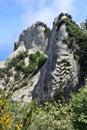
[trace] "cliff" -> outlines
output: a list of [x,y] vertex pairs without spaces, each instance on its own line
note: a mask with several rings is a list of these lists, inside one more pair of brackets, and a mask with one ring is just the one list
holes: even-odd
[[77,92],[78,88],[80,88],[83,83],[84,83],[85,79],[87,76],[87,36],[80,28],[72,19],[70,15],[61,13],[59,16],[54,19],[52,31],[43,23],[42,22],[38,22],[25,30],[20,34],[19,39],[15,42],[14,47],[14,52],[4,61],[3,65],[0,70],[0,87],[5,94],[11,93],[13,99],[18,101],[29,102],[33,99],[36,98],[42,98],[49,99],[50,97],[56,100],[60,99],[62,96],[65,100],[69,100],[72,94]]

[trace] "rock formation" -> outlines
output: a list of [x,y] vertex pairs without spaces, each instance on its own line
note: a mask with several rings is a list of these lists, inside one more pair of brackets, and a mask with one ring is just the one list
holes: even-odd
[[33,48],[35,48],[35,50],[41,51],[45,52],[47,48],[48,42],[48,35],[50,31],[50,30],[44,23],[40,22],[36,22],[36,24],[34,24],[29,28],[23,31],[20,36],[18,40],[14,45],[14,50],[19,49],[17,48],[23,45],[25,46],[26,50]]
[[[66,42],[69,38],[68,32],[67,32],[65,23],[61,24],[61,25],[58,30],[58,25],[57,23],[59,19],[59,17],[55,18],[52,31],[50,37],[49,41],[48,54],[48,60],[41,71],[41,78],[43,74],[44,80],[42,83],[43,78],[40,79],[38,84],[37,84],[35,88],[34,95],[40,95],[40,99],[41,98],[43,94],[43,97],[48,96],[49,98],[49,95],[53,96],[56,91],[60,91],[60,89],[65,92],[62,92],[65,98],[68,98],[72,92],[76,91],[77,87],[79,83],[79,67],[78,62],[74,57],[73,52],[64,41],[66,40]],[[64,18],[64,16],[60,18],[62,19],[66,19],[67,17],[66,15]],[[42,88],[42,92],[41,90],[41,86],[43,86]],[[41,95],[40,93],[41,91]]]
[[0,77],[1,83],[0,87],[6,94],[10,92],[12,94],[12,98],[15,100],[26,102],[30,102],[33,98],[38,98],[36,97],[42,98],[49,99],[50,97],[56,99],[54,100],[58,100],[62,95],[67,101],[70,98],[71,94],[77,91],[77,90],[81,85],[84,80],[84,77],[86,77],[87,71],[86,73],[87,67],[86,63],[87,49],[87,45],[86,43],[85,50],[83,44],[87,42],[86,34],[84,34],[77,24],[74,23],[70,15],[61,13],[58,17],[55,18],[53,23],[53,27],[51,31],[50,30],[46,25],[41,22],[38,22],[22,32],[17,42],[15,42],[13,54],[5,60],[4,65],[5,65],[3,69],[1,67],[1,73]]

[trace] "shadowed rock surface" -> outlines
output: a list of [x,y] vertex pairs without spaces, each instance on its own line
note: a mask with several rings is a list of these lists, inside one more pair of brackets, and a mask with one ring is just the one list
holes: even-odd
[[87,41],[87,39],[86,34],[84,34],[77,24],[74,23],[70,15],[61,13],[58,17],[54,18],[53,27],[51,31],[44,23],[40,22],[38,22],[22,32],[19,37],[18,41],[14,43],[14,52],[2,63],[0,63],[1,64],[0,69],[1,72],[0,77],[0,83],[1,81],[0,87],[6,94],[11,93],[13,99],[18,101],[29,102],[33,99],[38,97],[41,98],[49,99],[50,97],[52,98],[54,97],[56,101],[60,94],[66,99],[64,100],[69,100],[72,93],[75,93],[79,87],[80,87],[83,82],[85,78],[87,73],[86,71],[87,69],[86,61],[87,52],[86,54],[82,51],[85,47],[85,53],[87,49],[87,46],[84,47],[83,43]]

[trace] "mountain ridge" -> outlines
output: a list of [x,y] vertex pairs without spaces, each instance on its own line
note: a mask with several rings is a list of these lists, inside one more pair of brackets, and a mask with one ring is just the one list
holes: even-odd
[[80,88],[84,81],[86,76],[87,67],[86,62],[87,62],[86,58],[87,54],[86,55],[87,46],[86,42],[87,40],[86,36],[87,36],[80,28],[72,19],[70,15],[61,13],[59,16],[54,19],[52,31],[45,24],[41,22],[37,22],[30,27],[25,30],[21,33],[17,42],[15,42],[14,47],[14,52],[3,62],[3,66],[1,62],[0,65],[0,73],[1,71],[0,78],[0,88],[6,94],[11,93],[13,101],[14,100],[25,102],[30,102],[32,99],[37,98],[41,98],[49,100],[50,96],[56,100],[60,99],[60,94],[67,101],[69,100],[73,92],[75,94],[79,87]]

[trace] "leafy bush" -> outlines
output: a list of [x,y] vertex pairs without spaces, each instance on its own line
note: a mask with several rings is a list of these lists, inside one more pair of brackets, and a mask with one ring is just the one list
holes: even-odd
[[11,73],[9,71],[8,67],[6,67],[1,69],[0,70],[0,77],[3,78],[6,73],[9,77]]
[[28,57],[28,55],[27,51],[21,53],[16,57],[21,60],[27,57]]
[[68,112],[68,107],[65,106],[64,108],[61,104],[55,104],[48,102],[44,102],[44,100],[42,104],[38,104],[37,101],[34,100],[31,105],[31,109],[30,110],[27,114],[25,118],[23,120],[23,126],[22,130],[36,130],[34,129],[39,130],[72,130],[72,128],[73,128],[70,120],[70,116]]
[[20,110],[19,105],[17,102],[13,102],[10,97],[5,97],[4,95],[0,94],[0,130],[21,130],[22,126],[22,118],[20,114],[21,114]]
[[71,103],[72,117],[72,121],[75,129],[78,130],[87,130],[87,84],[85,87],[81,89],[79,93],[73,96],[72,103]]
[[0,129],[3,130],[87,130],[87,84],[85,87],[81,88],[81,89],[78,94],[74,95],[72,98],[72,99],[71,103],[63,105],[59,102],[61,101],[53,102],[54,101],[49,102],[42,100],[36,99],[31,102],[30,103],[20,107],[20,103],[15,102],[11,100],[11,97],[6,97],[6,98],[0,95]]
[[5,77],[5,83],[8,84],[9,80],[8,76],[6,79]]
[[6,113],[5,110],[7,110],[7,106],[6,101],[2,94],[0,94],[0,129],[3,130],[7,130],[5,129],[9,130],[10,128],[10,127],[12,120],[12,116],[10,112]]
[[16,72],[15,76],[14,74],[14,78],[16,81],[20,80],[20,72]]
[[60,89],[56,89],[54,93],[54,98],[53,96],[54,100],[54,101],[58,102],[60,99],[61,104],[62,103],[64,102],[64,95],[63,97],[64,93],[64,89],[62,88],[58,88]]
[[45,55],[37,51],[36,53],[30,55],[30,60],[31,64],[35,62],[36,62],[37,66],[39,66],[39,67],[43,65],[43,64],[46,60],[46,57],[44,56]]
[[21,60],[20,62],[15,65],[15,70],[17,71],[24,72],[25,70],[25,65],[24,61]]
[[24,86],[28,85],[28,80],[27,79],[23,81],[19,87],[20,88],[24,87]]
[[7,73],[7,77],[13,76],[13,75],[12,71],[8,71]]
[[0,78],[3,78],[4,76],[3,70],[1,68],[0,70]]
[[23,59],[27,57],[28,56],[27,51],[25,52],[23,52],[16,56],[17,57],[12,58],[10,62],[8,62],[7,66],[9,69],[16,66],[18,63],[22,62],[23,64]]
[[30,63],[29,64],[25,70],[25,74],[26,76],[34,74],[45,62],[46,60],[46,56],[43,56],[45,55],[39,52],[37,52],[33,54],[30,54],[29,60],[30,58]]
[[81,29],[86,33],[87,33],[87,20],[86,18],[85,22],[81,22],[80,25]]

